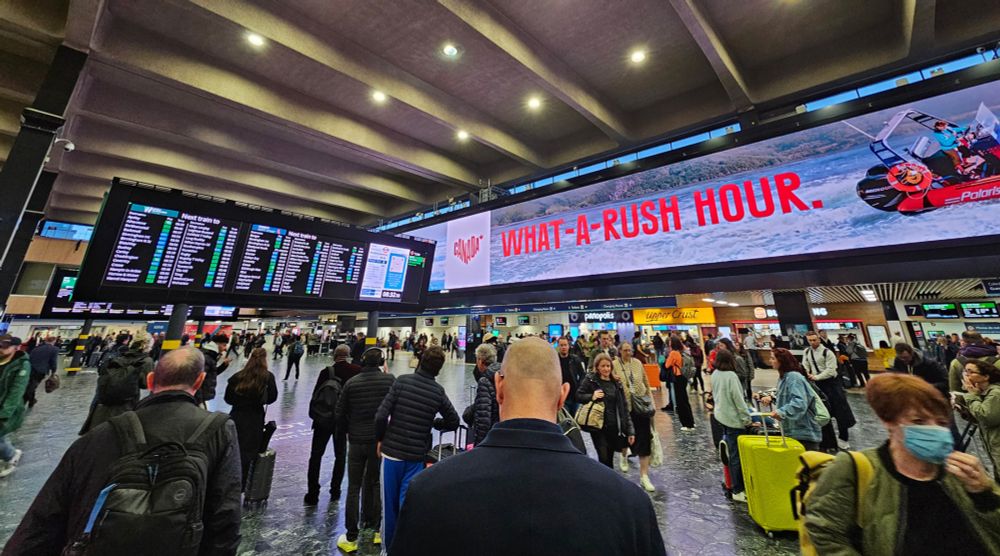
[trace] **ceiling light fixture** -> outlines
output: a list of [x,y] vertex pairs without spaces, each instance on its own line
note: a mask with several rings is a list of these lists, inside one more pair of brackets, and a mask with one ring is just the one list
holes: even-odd
[[469,134],[467,131],[463,130],[458,130],[456,134],[457,139],[461,141],[465,141],[469,139]]
[[450,58],[454,58],[459,54],[459,50],[454,44],[450,43],[446,43],[442,48],[442,53],[446,56]]
[[726,301],[722,300],[718,300],[717,299],[716,304],[725,305],[729,304]]
[[532,110],[538,110],[541,106],[542,103],[540,98],[536,96],[533,96],[528,99],[527,104],[528,108]]
[[246,36],[246,40],[252,45],[256,47],[262,47],[265,43],[264,38],[260,35],[255,33],[249,32]]
[[728,305],[732,307],[736,307],[741,306],[737,303],[729,302]]
[[639,64],[645,61],[647,56],[646,51],[641,49],[636,49],[630,54],[630,58],[631,62],[635,64]]
[[387,99],[387,95],[383,92],[378,90],[374,90],[372,94],[372,99],[377,103],[384,103]]
[[714,303],[716,300],[712,298],[711,298],[703,298],[701,299],[703,302]]

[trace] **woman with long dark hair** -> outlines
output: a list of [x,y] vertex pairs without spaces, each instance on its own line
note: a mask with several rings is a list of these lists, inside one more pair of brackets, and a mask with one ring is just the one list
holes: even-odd
[[804,369],[796,358],[789,350],[782,348],[772,349],[772,365],[778,372],[779,378],[776,397],[772,400],[770,396],[762,396],[761,401],[767,404],[774,402],[774,409],[771,416],[780,422],[785,435],[800,441],[807,450],[818,450],[822,434],[821,427],[816,420],[817,410],[815,404],[823,404],[806,378]]
[[665,362],[667,370],[673,380],[673,389],[675,414],[681,423],[681,431],[688,432],[694,430],[694,419],[687,392],[688,380],[683,373],[684,355],[690,356],[684,352],[684,345],[678,336],[670,336],[670,353]]
[[232,406],[230,414],[237,428],[241,459],[244,487],[247,478],[250,464],[261,449],[266,409],[266,405],[273,403],[277,397],[277,389],[275,377],[268,369],[267,360],[267,351],[263,348],[254,348],[243,368],[229,379],[225,394],[225,401]]

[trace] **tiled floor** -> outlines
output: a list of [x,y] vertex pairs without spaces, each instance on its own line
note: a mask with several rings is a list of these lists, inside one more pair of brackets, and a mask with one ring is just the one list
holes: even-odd
[[[664,465],[652,471],[651,477],[658,490],[651,496],[660,519],[661,529],[670,555],[705,554],[798,554],[795,534],[769,539],[748,517],[746,506],[727,501],[720,487],[721,469],[712,449],[706,414],[701,407],[696,407],[697,432],[681,434],[678,423],[669,415],[659,411],[655,419],[665,453]],[[317,507],[305,507],[302,503],[311,432],[307,413],[310,394],[319,370],[332,362],[327,356],[305,357],[300,380],[283,381],[284,367],[274,369],[279,381],[279,399],[268,411],[268,418],[277,421],[279,428],[272,443],[278,454],[275,482],[267,509],[244,515],[243,539],[240,554],[293,554],[299,556],[337,553],[336,537],[344,531],[342,499],[334,503],[324,496]],[[82,374],[64,379],[62,388],[49,395],[39,389],[40,402],[28,415],[24,425],[11,439],[25,452],[20,468],[10,478],[0,481],[0,543],[5,543],[33,498],[69,444],[76,439],[96,383],[96,374]],[[852,432],[852,444],[862,448],[877,445],[885,436],[861,394],[849,394],[860,424]],[[471,367],[450,361],[439,378],[459,412],[467,405],[467,385],[472,384]],[[212,410],[229,411],[220,397],[231,371],[220,378],[219,398],[211,402]],[[407,354],[401,354],[391,368],[396,375],[410,372]],[[776,374],[760,370],[755,385],[761,388],[775,384]],[[332,453],[330,449],[322,480],[329,481]],[[638,482],[637,463],[629,476]],[[656,394],[657,407],[663,405],[660,392]]]

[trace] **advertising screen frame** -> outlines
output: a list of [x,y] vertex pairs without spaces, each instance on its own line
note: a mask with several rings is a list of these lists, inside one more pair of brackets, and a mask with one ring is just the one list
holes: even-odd
[[[1000,241],[1000,234],[871,247],[682,266],[674,266],[613,273],[496,284],[431,292],[430,304],[485,302],[491,303],[503,296],[518,295],[512,301],[520,303],[536,300],[535,290],[546,288],[546,299],[573,299],[596,295],[619,296],[642,295],[649,290],[636,285],[670,287],[662,293],[679,293],[688,291],[704,278],[716,279],[715,289],[769,287],[795,288],[812,284],[812,272],[822,271],[838,283],[853,283],[860,279],[867,281],[892,281],[906,279],[931,279],[945,277],[941,266],[925,266],[916,277],[910,262],[951,259],[956,263],[947,276],[964,272],[954,252],[955,247],[990,246]],[[723,136],[648,158],[622,163],[593,174],[556,182],[551,185],[513,197],[504,197],[463,210],[399,227],[400,232],[405,233],[561,193],[668,165],[783,136],[874,112],[1000,80],[1000,60],[994,60],[968,69],[819,110],[762,123],[755,120],[751,126],[741,121],[741,132]],[[992,256],[978,254],[976,261]],[[745,116],[754,120],[755,113]]]
[[[426,304],[435,244],[426,240],[374,232],[326,220],[162,187],[115,178],[106,196],[80,271],[75,295],[82,300],[112,299],[122,303],[148,303],[152,300],[164,304],[188,303],[194,305],[221,305],[284,309],[421,311]],[[234,261],[239,260],[246,240],[243,228],[250,224],[278,227],[367,244],[375,243],[408,249],[423,253],[427,262],[415,303],[312,298],[227,291],[196,291],[111,284],[104,283],[104,274],[110,262],[117,239],[130,203],[160,206],[242,223]],[[231,286],[238,272],[234,270],[226,280]]]

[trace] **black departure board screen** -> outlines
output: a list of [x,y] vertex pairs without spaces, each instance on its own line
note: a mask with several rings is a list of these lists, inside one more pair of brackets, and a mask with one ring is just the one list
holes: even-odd
[[1000,318],[1000,313],[995,302],[966,302],[959,304],[961,308],[963,316],[967,318]]
[[80,274],[76,297],[83,299],[114,299],[126,302],[158,302],[310,309],[371,309],[383,305],[394,310],[424,306],[435,244],[431,242],[371,232],[331,222],[238,204],[234,202],[116,180],[106,198]]

